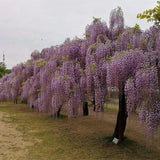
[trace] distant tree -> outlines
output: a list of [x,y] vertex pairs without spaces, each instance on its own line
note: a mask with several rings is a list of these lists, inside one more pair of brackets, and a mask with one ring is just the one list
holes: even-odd
[[11,70],[10,69],[6,69],[6,66],[4,62],[0,62],[0,78],[1,78],[5,75],[11,73]]
[[143,19],[147,19],[147,22],[151,22],[152,21],[157,25],[159,25],[160,23],[160,1],[157,1],[157,6],[155,8],[147,10],[142,13],[139,13],[137,16],[137,18]]
[[6,67],[4,63],[2,62],[0,62],[0,78],[1,78],[5,75]]
[[5,73],[8,74],[12,73],[11,72],[11,69],[6,69]]

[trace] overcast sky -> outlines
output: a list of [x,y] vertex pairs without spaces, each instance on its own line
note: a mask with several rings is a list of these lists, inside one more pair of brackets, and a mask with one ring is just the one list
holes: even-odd
[[153,24],[151,23],[147,23],[146,20],[138,20],[136,17],[137,13],[140,13],[147,9],[153,9],[156,5],[156,0],[92,0],[0,0],[0,61],[2,61],[3,53],[5,54],[5,60],[7,68],[11,68],[17,64],[25,61],[30,58],[30,55],[33,50],[37,49],[40,51],[44,48],[60,44],[68,37],[73,38],[77,36],[81,38],[84,34],[86,25],[92,23],[93,16],[101,19],[109,24],[109,17],[111,10],[119,6],[121,7],[124,13],[125,23],[126,26],[134,26],[137,22],[144,31],[146,29]]

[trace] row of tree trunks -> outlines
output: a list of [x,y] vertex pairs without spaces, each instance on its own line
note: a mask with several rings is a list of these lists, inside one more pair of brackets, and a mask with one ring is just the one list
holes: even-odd
[[[126,127],[126,123],[128,115],[127,116],[126,101],[124,91],[124,84],[123,87],[119,89],[119,109],[117,117],[116,126],[114,131],[113,138],[115,137],[115,138],[119,139],[120,142],[123,141],[124,137],[124,132]],[[83,102],[83,114],[84,116],[88,116],[89,112],[88,107],[88,102]],[[55,116],[59,118],[60,117],[60,113],[63,105],[61,105],[58,110],[56,115]],[[95,105],[95,99],[93,99],[94,111],[96,110]],[[15,98],[13,102],[17,104],[17,98]],[[101,105],[101,111],[104,111],[104,109]],[[73,114],[75,114],[74,111],[73,109]],[[33,108],[34,108],[33,104],[32,107]],[[159,76],[159,71],[158,74]]]
[[[89,112],[88,107],[88,102],[83,102],[83,114],[84,116],[88,116]],[[64,105],[60,105],[56,114],[54,114],[54,118],[55,117],[59,118],[60,117],[60,113],[63,106]],[[73,116],[77,116],[78,114],[77,110],[74,108],[73,109]],[[32,109],[34,109],[34,105],[32,105]],[[52,113],[51,116],[52,117],[53,117]]]
[[[83,102],[83,114],[84,116],[88,116],[89,112],[88,107],[88,102]],[[57,117],[59,118],[60,117],[60,113],[63,105],[61,105],[58,110],[57,113]],[[73,116],[77,116],[77,114],[78,114],[76,109],[74,107],[73,110]]]

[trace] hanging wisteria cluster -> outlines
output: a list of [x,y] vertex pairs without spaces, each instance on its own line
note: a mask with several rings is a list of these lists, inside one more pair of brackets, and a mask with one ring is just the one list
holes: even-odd
[[115,87],[120,90],[124,85],[128,113],[134,112],[139,107],[140,109],[139,114],[140,120],[146,123],[150,131],[153,132],[157,128],[160,123],[160,26],[154,26],[144,32],[140,29],[138,25],[134,27],[124,27],[123,11],[119,8],[112,10],[110,17],[110,23],[109,27],[99,19],[94,18],[94,21],[86,27],[85,39],[80,39],[76,38],[72,40],[67,39],[62,45],[44,49],[39,53],[36,49],[31,55],[31,59],[25,63],[18,65],[12,69],[12,73],[3,77],[0,81],[0,101],[4,100],[13,99],[20,96],[23,99],[28,99],[31,108],[34,106],[36,110],[40,112],[44,111],[53,114],[57,114],[65,104],[68,106],[68,116],[77,116],[79,107],[81,107],[83,102],[95,99],[96,108],[101,107],[103,111],[103,106],[106,100],[107,89],[111,87]]

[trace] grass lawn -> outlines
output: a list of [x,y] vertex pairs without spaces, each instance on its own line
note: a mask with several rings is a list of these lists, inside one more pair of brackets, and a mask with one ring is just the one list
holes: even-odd
[[[127,122],[127,126],[125,134],[126,138],[122,144],[116,145],[110,142],[111,137],[114,130],[116,120],[117,108],[118,108],[117,104],[109,104],[105,106],[105,113],[97,112],[99,113],[94,113],[90,107],[90,111],[89,116],[85,117],[81,116],[74,118],[69,119],[65,116],[59,119],[55,119],[46,114],[38,113],[31,109],[27,105],[21,104],[16,105],[9,103],[0,103],[0,113],[3,113],[4,115],[1,121],[7,124],[10,124],[16,128],[16,130],[20,132],[24,142],[31,143],[23,149],[27,149],[23,157],[23,160],[90,160],[155,160],[160,160],[160,137],[158,132],[152,144],[146,144],[145,130],[139,126],[137,115],[132,116]],[[5,159],[1,154],[0,159]],[[21,158],[17,158],[18,160]]]

